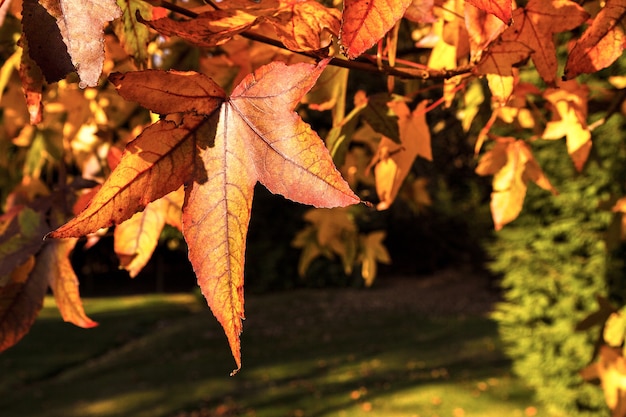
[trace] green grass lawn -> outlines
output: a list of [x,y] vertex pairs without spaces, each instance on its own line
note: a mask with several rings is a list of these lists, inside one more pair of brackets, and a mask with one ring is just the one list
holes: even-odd
[[408,417],[521,416],[544,415],[522,383],[510,374],[510,367],[500,351],[495,324],[484,317],[427,317],[408,308],[352,308],[341,303],[346,291],[353,301],[368,291],[346,290],[301,290],[276,294],[249,296],[246,302],[247,316],[242,337],[243,369],[234,377],[228,376],[234,364],[224,335],[209,310],[192,295],[160,295],[85,300],[87,313],[101,325],[86,331],[62,322],[51,300],[47,300],[40,317],[32,330],[19,344],[0,355],[0,416],[5,417],[216,416],[297,417],[347,416]]

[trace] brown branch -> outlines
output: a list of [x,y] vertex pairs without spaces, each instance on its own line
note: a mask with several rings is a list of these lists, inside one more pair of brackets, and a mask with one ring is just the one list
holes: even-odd
[[[374,62],[363,57],[355,60],[346,60],[339,58],[332,58],[329,64],[334,66],[388,76],[396,76],[403,79],[444,80],[460,75],[465,75],[471,73],[474,65],[468,65],[449,70],[443,70],[426,68],[422,69],[405,67],[393,67],[386,65],[379,66]],[[321,58],[320,54],[313,51],[293,51],[288,48],[280,41],[251,31],[246,31],[238,34],[247,39],[269,45],[311,58],[317,61]],[[167,0],[143,0],[154,6],[164,8],[179,14],[193,19],[198,17],[198,13],[172,3]],[[219,8],[210,0],[204,0],[207,4],[216,9]]]

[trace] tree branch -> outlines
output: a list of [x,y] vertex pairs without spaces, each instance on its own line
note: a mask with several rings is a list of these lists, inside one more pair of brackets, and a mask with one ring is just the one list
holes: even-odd
[[[393,67],[386,65],[379,66],[374,62],[363,57],[352,60],[346,60],[334,57],[329,63],[329,65],[387,76],[395,76],[404,79],[443,80],[457,76],[471,73],[474,65],[468,65],[449,70],[444,70],[425,68]],[[293,51],[289,49],[280,41],[251,31],[245,31],[238,35],[247,39],[269,45],[311,58],[315,60],[322,58],[318,53],[305,51]],[[179,14],[193,19],[198,17],[198,13],[165,0],[143,0],[154,6],[164,8]],[[220,9],[211,0],[205,0],[206,3],[216,9]]]

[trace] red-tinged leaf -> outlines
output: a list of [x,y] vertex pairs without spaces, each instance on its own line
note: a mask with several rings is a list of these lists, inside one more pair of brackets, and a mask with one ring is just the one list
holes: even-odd
[[501,76],[509,76],[513,75],[513,67],[526,59],[530,56],[532,49],[522,43],[514,41],[505,41],[499,40],[493,45],[489,46],[488,50],[482,55],[482,58],[474,70],[477,74],[495,74]]
[[247,12],[243,10],[227,9],[229,10],[215,10],[199,14],[196,18],[189,20],[176,20],[169,18],[163,18],[149,21],[138,15],[138,21],[149,26],[161,34],[167,36],[178,36],[198,46],[205,47],[211,47],[220,45],[228,41],[236,35],[249,29],[259,22],[259,16]]
[[52,83],[63,79],[66,75],[74,70],[73,65],[55,18],[37,0],[23,0],[22,24],[25,37],[29,46],[28,54],[37,64],[40,68],[47,82]]
[[556,49],[553,38],[553,34],[574,29],[586,21],[589,16],[587,12],[575,2],[568,0],[530,0],[525,7],[513,10],[513,25],[503,33],[501,39],[505,41],[518,42],[531,49],[531,56],[539,74],[546,83],[552,84],[556,81],[557,63]]
[[325,60],[316,66],[302,63],[289,66],[282,63],[274,63],[264,66],[242,81],[232,94],[228,104],[232,112],[228,111],[228,117],[232,117],[233,124],[249,135],[251,156],[255,163],[259,181],[273,193],[282,195],[289,199],[318,207],[331,207],[355,204],[360,201],[351,190],[335,167],[322,140],[293,110],[304,95],[313,85],[329,61]]
[[407,19],[417,23],[433,23],[438,19],[433,15],[433,11],[435,0],[413,0],[407,9],[406,9],[404,17]]
[[34,256],[30,256],[12,272],[8,283],[0,288],[0,352],[16,344],[30,329],[43,305],[43,300],[48,287],[45,277],[34,272],[35,261]]
[[275,10],[279,8],[282,0],[229,0],[219,2],[219,8],[226,10],[231,9],[235,10],[239,9],[243,9],[249,12],[255,12],[261,10]]
[[331,35],[338,36],[341,23],[341,14],[338,9],[325,7],[315,0],[282,0],[280,10],[268,19],[273,25],[277,34],[287,48],[294,51],[306,51],[319,50],[328,46],[331,41]]
[[511,25],[512,21],[512,6],[513,0],[467,0],[468,3],[480,9],[497,17],[504,23],[507,25]]
[[153,7],[149,3],[138,0],[117,0],[117,3],[120,8],[122,13],[120,19],[116,19],[113,23],[114,32],[121,42],[124,49],[135,61],[138,65],[143,66],[147,63],[148,57],[147,45],[149,41],[150,35],[148,27],[137,20],[136,14],[138,13],[142,16],[153,18]]
[[[183,215],[183,233],[189,248],[188,255],[197,277],[199,286],[213,313],[224,329],[237,367],[234,373],[241,368],[240,337],[244,315],[243,275],[244,271],[245,246],[254,188],[257,181],[254,165],[244,157],[248,152],[245,141],[236,135],[238,126],[233,128],[231,134],[230,123],[221,121],[218,126],[213,147],[200,150],[200,158],[206,170],[212,173],[205,182],[195,182],[187,191],[187,200]],[[220,118],[228,118],[230,112],[223,108]]]
[[506,25],[498,18],[492,14],[473,6],[469,3],[465,3],[465,24],[467,28],[468,38],[470,46],[472,61],[480,58],[490,44],[506,29]]
[[626,13],[626,0],[608,0],[605,5],[596,16],[581,38],[577,40],[568,57],[564,72],[565,79],[571,79],[583,73],[593,73],[607,67],[617,60],[622,54],[626,41],[623,31],[618,25],[622,22]]
[[40,69],[34,61],[29,57],[28,52],[29,48],[26,41],[21,43],[24,49],[20,65],[19,73],[26,102],[30,118],[30,123],[33,125],[39,124],[42,120],[43,114],[42,93],[43,89],[43,75]]
[[197,135],[211,134],[204,117],[186,117],[180,126],[170,121],[160,121],[146,129],[138,138],[128,144],[120,162],[85,210],[69,222],[53,232],[49,236],[55,238],[84,236],[106,227],[123,222],[139,211],[143,210],[147,204],[177,189],[194,178],[200,180],[206,177],[206,172],[199,172],[196,166],[198,162],[195,155]]
[[[148,128],[134,141],[129,144],[120,163],[87,209],[74,219],[50,235],[54,237],[81,235],[105,226],[123,221],[155,199],[186,183],[186,201],[183,210],[183,232],[189,248],[189,256],[204,294],[214,314],[225,330],[238,370],[241,365],[239,337],[243,315],[243,267],[246,237],[254,186],[258,180],[271,191],[296,201],[321,207],[346,206],[360,201],[341,177],[321,139],[294,111],[296,105],[313,85],[329,61],[325,60],[316,66],[302,63],[291,66],[276,62],[260,68],[241,82],[226,101],[207,90],[205,100],[214,102],[219,111],[199,110],[211,114],[200,117],[187,114],[179,125],[166,121],[160,121]],[[171,84],[182,86],[176,90],[188,95],[188,104],[176,108],[188,112],[198,112],[197,95],[186,94],[186,88],[196,88],[198,80],[189,81],[189,74],[154,72],[165,76],[152,77],[149,83],[138,83],[150,71],[129,73],[122,78],[112,77],[121,95],[163,111],[172,110],[166,104],[172,97]]]
[[6,277],[16,268],[39,250],[43,243],[43,237],[48,230],[48,226],[43,219],[41,214],[29,208],[16,206],[9,212],[0,217],[0,286],[4,282]]
[[343,14],[340,36],[340,41],[345,53],[350,59],[354,59],[363,53],[384,36],[403,16],[405,12],[412,2],[412,0],[371,0],[367,1],[357,0],[345,0]]
[[70,254],[74,248],[76,243],[76,239],[61,239],[47,242],[43,249],[38,255],[36,261],[36,265],[33,273],[45,276],[52,290],[58,308],[64,321],[70,322],[79,327],[86,328],[91,328],[97,326],[97,323],[90,319],[86,314],[83,307],[79,292],[79,283],[70,261]]
[[319,65],[299,64],[291,66],[275,63],[263,67],[244,79],[234,90],[229,100],[222,109],[213,147],[200,154],[207,172],[213,173],[205,183],[195,182],[189,192],[183,215],[183,232],[189,247],[189,255],[203,293],[216,317],[226,332],[238,370],[241,366],[240,343],[241,321],[244,317],[243,294],[243,271],[245,244],[254,186],[258,180],[271,191],[296,201],[320,207],[345,206],[359,201],[337,171],[322,141],[292,110],[316,81],[328,61]]
[[184,192],[182,188],[148,204],[144,210],[136,214],[116,227],[114,233],[114,250],[120,260],[120,266],[128,271],[131,277],[135,277],[149,261],[158,244],[159,237],[165,224],[173,222],[175,227],[181,228],[181,220]]
[[[182,112],[192,112],[209,115],[216,111],[225,99],[226,95],[223,89],[212,80],[204,75],[195,72],[163,71],[148,70],[144,71],[135,71],[127,73],[112,73],[108,79],[115,85],[120,95],[126,99],[136,102],[156,113],[163,114]],[[151,87],[155,85],[164,86],[158,90]]]

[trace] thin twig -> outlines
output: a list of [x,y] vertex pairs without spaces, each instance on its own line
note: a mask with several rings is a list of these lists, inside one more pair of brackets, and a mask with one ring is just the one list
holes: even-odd
[[608,119],[614,114],[618,112],[626,99],[626,88],[624,88],[620,90],[619,89],[614,99],[611,103],[604,117],[596,121],[588,126],[588,130],[591,132],[601,125],[605,124]]
[[[452,78],[456,76],[470,73],[473,69],[473,65],[468,65],[449,70],[442,70],[426,68],[422,69],[410,67],[393,67],[386,65],[379,66],[369,60],[365,56],[356,60],[346,60],[339,58],[332,58],[329,65],[389,76],[395,76],[404,79],[442,80]],[[321,58],[319,54],[313,51],[293,51],[288,48],[280,41],[251,31],[246,31],[238,34],[247,39],[276,47],[317,60]],[[193,19],[199,17],[198,13],[172,3],[166,0],[143,0],[154,6],[164,8],[179,14]],[[219,9],[211,0],[205,0],[212,7]]]

